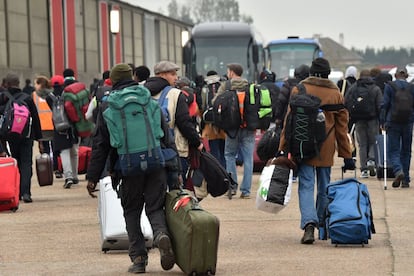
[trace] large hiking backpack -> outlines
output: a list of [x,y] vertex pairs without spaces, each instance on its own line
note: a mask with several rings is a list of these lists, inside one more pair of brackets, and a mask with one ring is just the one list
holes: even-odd
[[373,221],[372,209],[368,189],[366,185],[352,178],[330,183],[327,187],[328,204],[326,210],[324,224],[320,228],[320,239],[326,239],[330,237],[332,244],[368,244],[368,240],[371,239],[371,233],[375,233],[375,227]]
[[168,108],[168,100],[167,96],[172,87],[170,86],[166,86],[161,92],[161,94],[159,98],[158,99],[158,103],[160,107],[165,119],[167,123],[170,123],[171,119]]
[[160,107],[156,101],[152,99],[150,92],[143,86],[137,85],[124,88],[124,89],[111,92],[107,100],[108,104],[108,108],[103,112],[103,116],[106,122],[110,136],[110,143],[112,147],[116,148],[119,156],[116,167],[125,176],[137,174],[150,171],[164,167],[164,158],[161,151],[160,140],[164,134],[161,125],[161,111]]
[[11,95],[8,91],[1,92],[8,100],[2,109],[0,116],[0,137],[6,140],[11,140],[21,138],[29,138],[31,134],[32,119],[29,108],[27,104],[24,100],[28,95],[23,93],[19,93],[15,95]]
[[354,86],[346,93],[350,93],[347,97],[346,106],[349,112],[352,121],[364,120],[368,120],[376,118],[377,114],[376,109],[376,100],[375,95],[371,92],[373,88],[372,87],[358,86]]
[[397,123],[406,123],[410,120],[414,110],[414,101],[411,90],[413,88],[412,84],[405,87],[401,87],[397,86],[394,82],[389,82],[390,86],[394,89],[394,99],[392,104],[391,117],[391,121]]
[[213,117],[214,125],[221,129],[225,131],[227,135],[234,138],[235,134],[231,132],[237,131],[240,127],[242,122],[241,112],[240,111],[238,92],[234,90],[230,90],[231,86],[231,82],[228,80],[225,85],[226,85],[225,92],[224,92],[217,96],[213,104]]
[[244,105],[244,113],[243,117],[246,122],[247,129],[251,130],[260,129],[264,130],[268,129],[272,118],[272,104],[271,95],[269,90],[266,86],[262,85],[254,84],[249,84],[251,85],[247,88]]
[[54,94],[50,94],[53,101],[52,110],[52,119],[54,126],[55,130],[59,132],[64,132],[71,128],[73,126],[72,125],[67,116],[65,109],[64,100],[62,96],[55,96]]
[[[316,96],[306,93],[306,89],[303,84],[298,84],[299,93],[291,96],[290,103],[290,112],[287,117],[285,135],[289,151],[297,162],[301,162],[299,161],[310,159],[318,155],[322,143],[326,138],[325,121],[323,112],[320,108],[321,100]],[[317,120],[318,115],[320,119]]]
[[80,137],[89,137],[94,129],[94,124],[86,119],[85,115],[87,111],[89,105],[90,99],[90,94],[86,87],[84,83],[76,82],[72,84],[65,87],[64,92],[62,95],[65,101],[65,110],[69,119],[74,125]]

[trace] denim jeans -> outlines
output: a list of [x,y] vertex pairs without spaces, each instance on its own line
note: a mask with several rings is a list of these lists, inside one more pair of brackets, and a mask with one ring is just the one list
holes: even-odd
[[224,139],[213,139],[208,141],[210,149],[210,153],[217,159],[224,168],[226,168],[226,163],[224,155],[225,141]]
[[33,172],[32,169],[33,145],[34,144],[33,140],[29,139],[17,139],[8,142],[9,144],[12,157],[16,159],[18,166],[20,174],[20,196],[23,196],[25,194],[31,195],[31,180]]
[[[328,203],[326,192],[326,188],[330,181],[331,167],[315,167],[304,164],[300,164],[298,167],[299,189],[298,187],[299,199],[299,206],[301,214],[301,221],[300,226],[303,230],[308,223],[312,223],[317,227],[324,224],[323,219],[325,215],[325,210]],[[316,205],[315,202],[314,195],[315,179],[316,175],[317,188]]]
[[234,180],[238,183],[237,179],[236,160],[236,156],[240,147],[243,157],[243,180],[240,186],[241,193],[246,195],[250,195],[251,186],[253,171],[253,153],[255,145],[255,131],[244,129],[239,129],[239,130],[235,138],[226,137],[224,154],[226,161],[226,167],[227,171],[231,174]]
[[411,155],[412,139],[413,123],[403,124],[390,123],[387,129],[387,138],[388,136],[387,144],[388,148],[387,153],[387,157],[389,161],[393,168],[393,172],[396,173],[402,170],[404,172],[405,178],[404,180],[409,183],[410,181],[409,171],[410,167]]
[[371,160],[375,160],[375,152],[376,136],[379,132],[379,123],[377,119],[361,121],[356,122],[355,126],[356,138],[359,146],[359,150],[360,162],[361,171],[367,170],[367,161]]

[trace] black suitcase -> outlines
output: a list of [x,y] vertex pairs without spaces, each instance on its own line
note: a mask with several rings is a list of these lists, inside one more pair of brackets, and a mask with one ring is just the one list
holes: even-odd
[[[384,178],[384,149],[386,148],[384,144],[384,134],[380,134],[376,136],[375,155],[376,170],[377,178],[380,179]],[[386,167],[387,173],[387,178],[394,178],[395,176],[393,172],[393,169],[389,162],[387,162],[387,169]]]
[[44,153],[36,156],[36,162],[35,160],[36,166],[36,171],[38,182],[40,186],[48,186],[53,184],[53,166],[52,159],[48,154]]

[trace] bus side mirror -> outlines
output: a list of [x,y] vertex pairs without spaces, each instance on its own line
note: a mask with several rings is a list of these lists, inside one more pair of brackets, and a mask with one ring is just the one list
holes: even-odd
[[252,55],[253,63],[256,64],[259,62],[259,50],[257,45],[253,45],[252,50],[253,51]]

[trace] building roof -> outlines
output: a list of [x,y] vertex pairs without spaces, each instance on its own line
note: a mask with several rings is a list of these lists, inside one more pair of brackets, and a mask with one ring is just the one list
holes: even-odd
[[328,37],[318,37],[319,41],[322,46],[322,49],[324,53],[324,57],[330,61],[331,67],[340,68],[344,68],[350,65],[358,65],[362,63],[363,59],[360,55],[346,48],[337,42],[332,39]]

